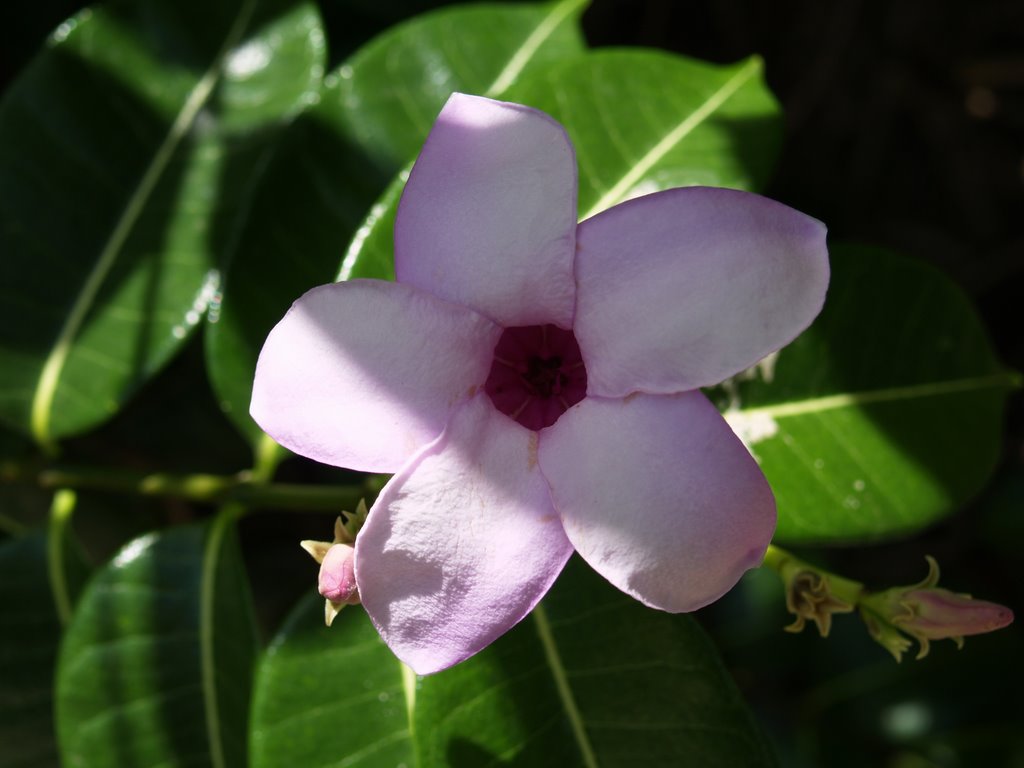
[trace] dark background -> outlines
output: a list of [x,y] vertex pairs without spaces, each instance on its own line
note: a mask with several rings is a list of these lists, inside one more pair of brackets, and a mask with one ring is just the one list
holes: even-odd
[[[863,0],[595,0],[583,19],[590,45],[650,45],[714,62],[731,62],[756,52],[764,58],[769,84],[784,108],[786,134],[778,170],[766,193],[828,223],[832,239],[880,245],[934,263],[971,295],[1006,366],[1024,371],[1024,1]],[[968,641],[963,652],[943,641],[921,662],[908,657],[899,665],[869,639],[856,618],[840,616],[828,641],[807,630],[797,637],[780,632],[787,619],[775,576],[756,572],[722,602],[698,615],[715,637],[734,675],[774,739],[784,765],[913,768],[957,766],[1024,766],[1022,638],[1017,628]],[[1003,460],[987,490],[951,519],[913,539],[864,548],[800,553],[874,587],[913,583],[924,576],[924,553],[939,557],[947,587],[1004,602],[1020,612],[1024,599],[1020,549],[1024,539],[1024,398],[1018,393],[1010,399]],[[277,519],[254,517],[242,530],[266,633],[314,576],[310,565],[295,556],[294,542],[324,525],[322,515]],[[0,86],[5,87],[58,24],[84,4],[72,0],[3,3],[0,9]],[[320,0],[334,64],[376,32],[407,16],[445,3],[417,0],[385,3],[368,0]],[[195,344],[151,386],[169,402],[185,402],[218,420],[201,374],[201,358]],[[79,447],[85,452],[114,456],[126,425],[154,414],[129,410]],[[194,511],[166,502],[131,511],[134,528],[189,517]],[[134,448],[132,462],[166,467],[169,452],[189,450],[156,441]],[[117,502],[104,503],[111,547],[128,533],[115,523]],[[244,458],[244,446],[237,439],[238,454],[217,457],[227,471]],[[309,480],[308,468],[283,468]]]

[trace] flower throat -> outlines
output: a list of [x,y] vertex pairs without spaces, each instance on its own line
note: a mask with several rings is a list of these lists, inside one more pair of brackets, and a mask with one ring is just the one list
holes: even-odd
[[529,429],[538,430],[551,425],[569,408],[582,400],[586,394],[587,374],[578,344],[573,333],[551,324],[506,328],[496,345],[492,366],[484,388],[495,407]]

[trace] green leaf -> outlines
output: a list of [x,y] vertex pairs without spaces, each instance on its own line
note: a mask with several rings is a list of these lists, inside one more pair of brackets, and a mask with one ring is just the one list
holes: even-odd
[[48,766],[57,764],[57,753],[53,722],[53,673],[60,633],[60,626],[50,590],[47,563],[47,539],[44,533],[33,533],[0,542],[0,638],[0,768],[23,768]]
[[450,670],[418,680],[411,679],[382,643],[362,611],[344,610],[331,629],[323,628],[322,599],[306,600],[287,623],[262,661],[255,698],[252,749],[256,766],[307,765],[392,766],[401,763],[426,766],[515,765],[573,767],[641,765],[760,766],[774,764],[759,733],[709,641],[692,618],[649,610],[611,587],[575,558],[536,612],[486,650]]
[[727,419],[752,450],[775,491],[779,513],[778,540],[835,542],[873,539],[910,533],[948,515],[983,486],[998,457],[1004,400],[1020,377],[1003,369],[970,302],[953,283],[931,267],[886,252],[862,248],[832,248],[832,276],[826,306],[811,328],[793,343],[730,384],[732,402],[725,401]]
[[518,80],[543,71],[561,61],[583,53],[584,45],[578,20],[588,0],[559,0],[550,3],[515,5],[485,4],[437,10],[391,28],[358,51],[338,72],[340,98],[351,115],[351,137],[370,154],[376,165],[392,176],[418,152],[442,106],[453,91],[490,96],[501,96]]
[[413,751],[407,708],[406,687],[414,680],[384,645],[362,608],[347,608],[338,615],[329,629],[324,623],[324,599],[314,592],[297,606],[266,651],[260,663],[254,693],[250,746],[252,768],[275,768],[292,765],[308,767],[345,765],[350,768],[414,766]]
[[208,525],[176,528],[134,539],[92,580],[81,599],[62,645],[57,677],[57,722],[62,759],[66,765],[133,768],[144,765],[197,765],[229,768],[245,765],[247,716],[256,643],[248,592],[230,512],[224,512]]
[[596,50],[581,58],[564,62],[512,86],[504,97],[545,111],[564,125],[575,147],[579,169],[579,208],[581,220],[630,198],[673,187],[700,185],[756,190],[765,184],[779,150],[781,123],[778,106],[764,82],[762,61],[754,57],[733,65],[720,66],[650,49]]
[[[579,208],[581,220],[632,197],[672,187],[704,185],[756,190],[766,181],[778,151],[781,126],[778,107],[763,81],[761,60],[755,58],[723,67],[651,50],[599,50],[537,70],[513,84],[501,98],[542,109],[563,124],[575,146],[579,170]],[[404,179],[399,176],[376,205],[347,252],[341,276],[378,276],[382,265],[392,262],[394,218]]]
[[423,680],[417,690],[415,728],[422,765],[475,766],[493,764],[584,767],[697,765],[706,767],[759,766],[775,764],[760,734],[709,640],[691,617],[650,610],[609,585],[580,560],[574,557],[540,607],[514,630],[485,651],[449,671]]
[[[440,10],[406,22],[376,38],[326,79],[317,104],[299,117],[263,162],[259,186],[233,249],[238,256],[228,274],[219,311],[211,314],[206,347],[210,376],[222,408],[242,432],[257,445],[263,434],[247,414],[256,360],[266,335],[295,299],[311,287],[338,279],[341,257],[374,200],[419,147],[451,90],[476,91],[505,87],[524,73],[538,71],[559,58],[576,55],[583,49],[577,22],[584,0],[563,0],[537,5],[484,5]],[[392,263],[389,228],[386,251],[345,272],[341,277],[391,277]]]
[[232,236],[231,221],[246,186],[228,172],[239,167],[231,154],[244,151],[254,133],[300,109],[322,74],[323,39],[314,7],[281,0],[258,3],[144,1],[88,9],[61,25],[45,48],[11,87],[0,108],[0,292],[0,418],[43,444],[89,428],[114,413],[129,395],[175,353],[218,292],[217,254]]
[[360,155],[343,140],[332,120],[337,113],[325,106],[337,88],[326,88],[319,106],[301,115],[279,138],[272,155],[268,157],[237,242],[237,255],[227,273],[223,288],[223,301],[217,312],[210,312],[204,341],[208,373],[221,409],[251,442],[258,445],[263,434],[248,414],[257,355],[268,333],[296,298],[313,286],[332,281],[336,276],[339,258],[370,201],[383,183]]

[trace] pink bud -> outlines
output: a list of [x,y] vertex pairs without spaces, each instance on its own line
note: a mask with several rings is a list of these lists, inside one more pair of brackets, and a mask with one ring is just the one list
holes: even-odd
[[1013,621],[1013,613],[1010,609],[995,603],[973,599],[966,595],[958,594],[942,588],[932,587],[909,591],[903,595],[901,601],[912,614],[904,618],[900,616],[894,621],[896,625],[914,635],[932,640],[961,637],[989,632],[1005,627]]
[[329,549],[323,559],[319,573],[319,593],[328,600],[335,603],[358,604],[359,600],[354,570],[355,551],[352,546],[342,543],[335,543]]

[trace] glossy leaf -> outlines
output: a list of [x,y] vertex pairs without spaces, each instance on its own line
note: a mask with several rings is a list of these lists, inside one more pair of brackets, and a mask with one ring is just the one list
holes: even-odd
[[251,150],[247,137],[296,111],[320,77],[323,41],[314,7],[285,0],[266,2],[163,2],[148,0],[89,9],[59,26],[46,47],[11,87],[0,107],[0,293],[0,418],[43,443],[86,429],[107,418],[178,349],[218,291],[218,253],[232,236],[231,217],[241,201],[250,167],[236,163],[233,153]]
[[403,676],[401,667],[379,639],[361,610],[344,610],[330,630],[322,626],[322,599],[305,601],[272,644],[261,665],[254,712],[252,751],[258,765],[311,765],[392,766],[396,764],[472,768],[484,765],[556,766],[560,768],[637,765],[763,766],[775,764],[708,639],[690,617],[648,610],[604,582],[578,559],[573,560],[539,610],[485,651],[446,672],[413,681]]
[[[629,198],[671,187],[705,185],[757,190],[764,184],[777,155],[781,124],[777,105],[763,81],[761,60],[753,58],[725,68],[653,50],[597,50],[533,72],[511,86],[500,97],[544,110],[564,125],[574,144],[579,168],[579,210],[581,220]],[[347,252],[342,274],[362,274],[364,264],[378,265],[391,261],[394,218],[402,182],[398,179],[382,198]]]
[[[440,10],[401,24],[372,41],[326,79],[317,104],[292,124],[265,163],[260,183],[234,248],[235,258],[223,290],[223,302],[212,315],[207,340],[208,369],[222,408],[247,437],[256,442],[263,434],[247,414],[255,362],[266,335],[295,299],[312,286],[337,279],[342,256],[374,201],[401,167],[417,152],[441,106],[453,89],[472,92],[505,88],[523,74],[540,70],[561,58],[578,55],[583,48],[577,22],[584,0],[564,0],[543,4],[473,6]],[[386,252],[348,271],[343,277],[389,277],[392,270],[390,241]]]
[[57,717],[61,757],[66,765],[134,768],[144,765],[244,766],[249,695],[256,642],[247,587],[230,516],[221,515],[212,524],[170,529],[131,541],[92,581],[82,597],[62,644],[57,679]]
[[579,200],[580,219],[585,219],[624,200],[671,187],[698,185],[754,190],[762,188],[774,164],[781,136],[779,108],[764,82],[762,61],[754,57],[729,66],[720,66],[648,49],[595,50],[585,57],[560,63],[514,85],[504,96],[509,100],[524,103],[547,112],[565,126],[575,146],[580,171]]
[[755,454],[775,491],[779,509],[778,539],[784,541],[850,541],[911,533],[949,514],[980,489],[995,465],[1000,445],[1003,404],[1018,376],[1001,368],[983,328],[968,300],[954,284],[932,268],[886,252],[857,248],[833,248],[831,259],[833,273],[825,309],[809,330],[776,356],[768,359],[731,384],[732,401],[724,400],[729,421]]
[[315,592],[301,601],[267,649],[259,665],[254,694],[250,746],[252,768],[275,768],[290,765],[318,768],[342,764],[354,768],[415,766],[408,714],[405,685],[414,681],[380,639],[362,608],[345,608],[328,629],[324,622],[324,600]]
[[61,628],[51,594],[47,564],[47,540],[44,533],[32,533],[0,542],[0,644],[0,768],[31,768],[55,765],[57,761],[56,741],[53,724],[53,674]]
[[496,97],[502,95],[518,80],[538,74],[566,59],[584,53],[584,42],[577,22],[588,0],[558,0],[549,3],[516,5],[480,5],[438,10],[397,25],[362,48],[338,71],[340,99],[351,116],[351,136],[389,176],[417,154],[440,109],[453,91]]
[[256,359],[269,330],[284,315],[291,303],[309,288],[334,279],[341,253],[378,188],[384,183],[356,150],[347,144],[332,121],[337,115],[325,105],[336,89],[326,89],[319,106],[303,114],[283,132],[266,163],[238,239],[237,248],[223,286],[223,300],[216,312],[209,313],[205,339],[207,370],[221,409],[253,444],[259,441],[263,434],[248,414]]
[[574,558],[534,614],[492,647],[446,673],[424,679],[417,692],[415,729],[421,764],[463,766],[496,765],[563,766],[661,766],[690,764],[711,767],[774,765],[772,757],[709,640],[691,617],[650,610],[607,584],[579,559]]

